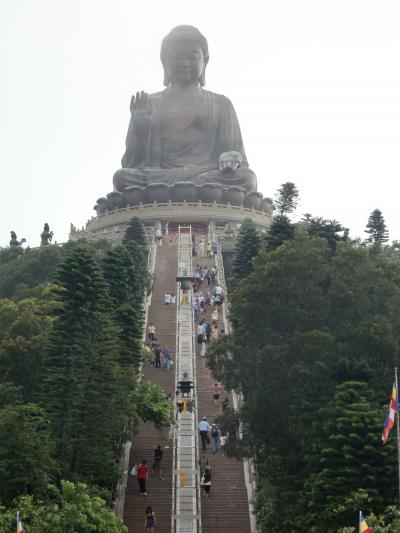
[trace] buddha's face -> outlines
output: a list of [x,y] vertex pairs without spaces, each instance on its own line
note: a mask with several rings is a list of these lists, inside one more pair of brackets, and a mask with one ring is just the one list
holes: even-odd
[[183,86],[189,85],[198,84],[201,75],[205,67],[204,56],[202,49],[199,45],[192,43],[179,42],[170,45],[167,52],[165,67],[169,80],[172,84],[185,85]]

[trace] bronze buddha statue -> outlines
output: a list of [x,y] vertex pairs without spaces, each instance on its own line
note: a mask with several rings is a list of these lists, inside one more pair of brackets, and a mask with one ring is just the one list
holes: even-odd
[[161,59],[164,69],[164,90],[155,94],[137,93],[131,99],[131,117],[126,140],[126,150],[122,160],[122,168],[115,173],[113,180],[115,190],[122,192],[128,187],[134,186],[144,188],[155,183],[171,186],[177,183],[188,182],[198,185],[212,183],[221,185],[224,189],[234,186],[243,187],[248,194],[257,190],[256,176],[248,167],[239,125],[234,108],[228,98],[204,89],[206,68],[209,58],[207,41],[196,27],[183,25],[175,28],[162,40]]

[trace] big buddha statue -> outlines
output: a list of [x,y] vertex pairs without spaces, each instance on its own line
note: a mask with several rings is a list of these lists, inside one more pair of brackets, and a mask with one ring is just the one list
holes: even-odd
[[114,190],[121,192],[133,187],[146,188],[153,184],[164,184],[169,187],[181,182],[190,182],[197,186],[208,184],[219,184],[223,189],[239,186],[248,194],[257,191],[257,178],[248,166],[239,125],[235,111],[228,98],[204,89],[206,68],[209,60],[208,42],[197,28],[188,25],[176,26],[164,39],[161,48],[161,60],[164,70],[164,90],[153,94],[138,91],[131,99],[131,116],[126,141],[126,150],[122,160],[122,168],[113,175]]

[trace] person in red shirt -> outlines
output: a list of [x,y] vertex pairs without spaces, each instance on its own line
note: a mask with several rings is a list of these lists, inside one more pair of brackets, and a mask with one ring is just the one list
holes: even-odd
[[147,496],[146,483],[148,479],[148,469],[147,462],[144,458],[141,463],[137,468],[137,474],[136,476],[138,481],[140,493],[140,495],[145,496]]

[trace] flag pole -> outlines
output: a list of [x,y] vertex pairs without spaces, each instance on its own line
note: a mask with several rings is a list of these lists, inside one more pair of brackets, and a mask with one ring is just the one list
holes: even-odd
[[396,412],[397,418],[397,444],[398,464],[398,478],[399,500],[399,508],[400,506],[400,426],[399,419],[398,398],[398,380],[397,367],[395,367],[395,375],[396,397],[396,404],[397,410],[396,408],[397,414]]
[[358,528],[358,532],[360,533],[361,528],[360,524],[361,526],[361,514],[362,514],[360,510],[359,512],[359,516],[358,525],[359,523]]

